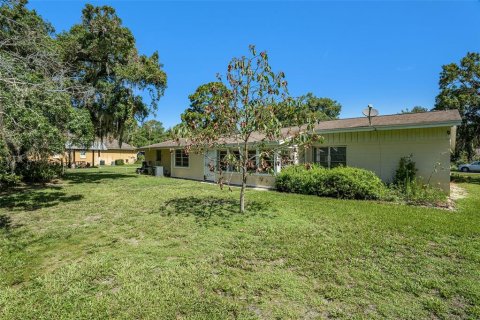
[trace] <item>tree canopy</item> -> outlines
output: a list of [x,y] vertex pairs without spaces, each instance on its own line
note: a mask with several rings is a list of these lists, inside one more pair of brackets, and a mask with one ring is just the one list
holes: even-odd
[[457,134],[457,144],[455,152],[455,158],[459,158],[463,152],[470,161],[475,154],[475,149],[480,143],[480,53],[475,53],[469,52],[466,56],[462,58],[458,64],[454,63],[448,64],[443,66],[440,75],[439,85],[441,90],[436,99],[435,110],[458,109],[462,117],[462,123],[458,129]]
[[[166,75],[162,68],[157,51],[149,57],[138,53],[132,33],[123,26],[114,9],[106,6],[98,7],[87,5],[83,11],[82,22],[72,27],[70,31],[56,36],[55,30],[34,11],[26,8],[27,0],[0,0],[0,186],[6,175],[18,175],[18,167],[32,164],[39,161],[45,164],[51,155],[64,153],[66,141],[79,145],[88,146],[96,136],[114,136],[121,141],[125,130],[144,118],[155,109],[166,87]],[[149,103],[143,102],[143,91],[150,92]],[[153,132],[163,131],[162,126],[155,123]]]
[[149,120],[139,125],[136,122],[133,127],[128,131],[127,142],[134,146],[138,147],[145,146],[161,142],[167,139],[167,133],[164,128],[162,123],[157,120]]
[[205,117],[204,113],[209,110],[214,106],[223,103],[223,99],[227,105],[232,97],[232,95],[228,88],[221,82],[211,82],[199,86],[193,94],[189,95],[190,105],[181,116],[183,122],[188,123],[198,123],[199,126],[207,127],[210,123],[219,120],[212,117]]
[[26,1],[2,0],[0,8],[0,75],[0,171],[15,173],[18,164],[33,159],[45,160],[50,155],[63,152],[67,135],[72,140],[86,142],[93,139],[93,129],[89,116],[81,110],[76,109],[71,105],[69,93],[76,88],[65,74],[67,69],[61,60],[59,48],[52,36],[54,31],[51,25],[46,22],[35,12],[26,8]]
[[308,93],[297,98],[292,101],[281,102],[275,106],[277,110],[276,113],[283,125],[288,126],[293,126],[301,122],[302,118],[306,121],[305,117],[309,114],[319,121],[338,119],[342,107],[340,103],[330,98],[324,97],[321,98],[317,97],[312,93]]
[[411,109],[408,108],[402,109],[400,113],[404,114],[415,113],[419,113],[428,112],[429,110],[428,108],[420,106],[415,106]]
[[[150,56],[138,54],[134,37],[129,29],[125,27],[113,8],[108,6],[101,6],[97,7],[87,4],[82,12],[82,23],[73,26],[70,30],[59,35],[58,40],[62,50],[62,57],[65,63],[70,64],[69,75],[78,83],[92,88],[89,96],[74,94],[72,98],[73,104],[76,108],[89,110],[95,130],[95,134],[100,137],[113,136],[122,141],[124,132],[130,123],[136,120],[142,120],[151,112],[155,111],[160,97],[164,94],[167,78],[159,61],[159,56],[156,51]],[[139,92],[146,90],[150,95],[150,104],[146,103]]]
[[312,93],[308,93],[300,98],[303,104],[307,107],[309,111],[315,113],[317,118],[320,120],[325,120],[338,119],[341,111],[342,105],[335,100],[325,97],[320,97],[322,98],[317,97]]

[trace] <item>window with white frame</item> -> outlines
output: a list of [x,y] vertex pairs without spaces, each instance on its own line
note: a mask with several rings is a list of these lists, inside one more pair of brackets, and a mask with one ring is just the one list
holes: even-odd
[[189,156],[184,150],[178,149],[176,150],[175,151],[175,166],[178,167],[189,167]]
[[80,153],[80,158],[86,158],[86,150],[81,150]]
[[342,146],[332,146],[328,147],[319,147],[313,148],[313,162],[327,168],[333,168],[339,166],[346,166],[346,147]]

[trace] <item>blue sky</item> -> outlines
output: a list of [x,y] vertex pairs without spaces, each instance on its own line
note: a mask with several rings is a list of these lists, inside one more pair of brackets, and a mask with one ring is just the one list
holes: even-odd
[[[95,5],[107,4],[115,7],[124,24],[132,30],[141,53],[150,54],[157,50],[168,76],[168,86],[155,117],[169,127],[179,122],[181,113],[188,105],[188,96],[200,85],[214,80],[217,72],[224,73],[230,59],[247,53],[248,44],[255,44],[257,48],[268,52],[273,70],[285,71],[291,95],[295,97],[311,91],[318,96],[334,98],[343,105],[341,117],[358,117],[366,104],[372,104],[383,114],[397,113],[402,109],[417,105],[432,107],[438,91],[438,80],[442,65],[457,61],[469,51],[480,51],[480,2],[283,2],[218,2],[110,1],[88,1]],[[85,1],[31,1],[29,7],[35,9],[59,31],[66,30],[79,21]]]

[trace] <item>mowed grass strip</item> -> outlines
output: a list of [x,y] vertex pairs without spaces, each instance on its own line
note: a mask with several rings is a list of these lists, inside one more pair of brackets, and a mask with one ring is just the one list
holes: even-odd
[[247,190],[247,214],[237,213],[238,190],[222,191],[217,186],[193,181],[135,175],[132,166],[70,171],[64,180],[55,185],[32,187],[0,195],[0,319],[103,319],[108,318],[131,319],[224,319],[228,318],[257,319],[376,318],[407,319],[434,318],[453,319],[480,318],[480,180],[475,176],[459,184],[469,196],[458,201],[457,212],[368,201],[350,201],[273,192]]

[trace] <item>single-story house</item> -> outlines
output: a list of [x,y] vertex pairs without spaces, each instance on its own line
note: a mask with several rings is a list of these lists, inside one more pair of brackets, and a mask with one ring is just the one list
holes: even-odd
[[97,139],[87,148],[69,143],[66,144],[66,151],[65,155],[56,156],[55,159],[60,159],[69,166],[75,165],[76,166],[88,166],[109,165],[113,165],[116,160],[123,160],[125,164],[134,163],[137,159],[137,152],[136,148],[124,142],[120,147],[119,141],[115,139],[106,138],[102,141],[101,139]]
[[[317,163],[328,168],[340,165],[362,168],[373,171],[385,182],[391,182],[401,157],[412,155],[418,169],[417,175],[432,184],[440,186],[445,192],[449,193],[450,169],[450,155],[455,146],[456,126],[461,123],[461,118],[457,110],[446,110],[421,113],[386,115],[371,118],[371,122],[365,117],[324,121],[318,123],[314,130],[323,137],[323,142],[315,144],[309,148],[290,148],[292,163]],[[218,177],[216,173],[211,171],[212,159],[218,159],[226,150],[208,150],[202,154],[194,153],[185,153],[184,147],[188,142],[180,138],[180,142],[172,140],[138,148],[145,152],[145,159],[149,165],[163,166],[164,170],[172,177],[208,181],[216,181]],[[253,173],[249,175],[247,184],[251,186],[266,187],[274,187],[275,175],[281,171],[282,164],[278,155],[273,158],[275,174]],[[231,177],[231,184],[240,184],[241,175],[233,169],[229,173],[229,168],[223,168]],[[264,138],[259,135],[252,135],[252,145]],[[259,154],[259,150],[251,149],[252,154]]]

